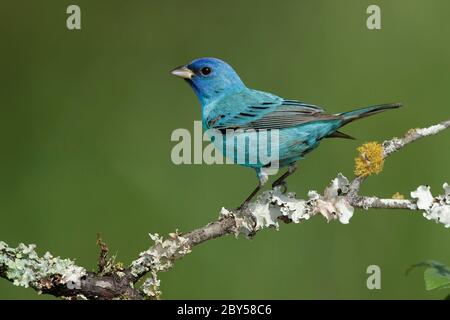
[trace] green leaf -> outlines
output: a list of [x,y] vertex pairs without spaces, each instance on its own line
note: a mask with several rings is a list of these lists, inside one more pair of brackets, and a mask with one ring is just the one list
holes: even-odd
[[441,271],[435,268],[427,268],[424,273],[424,275],[426,290],[441,289],[450,288],[450,271],[448,271],[448,267],[446,273],[442,274]]
[[443,264],[439,262],[435,261],[425,261],[412,266],[407,270],[407,274],[414,269],[420,267],[426,267],[424,274],[424,277],[426,290],[441,289],[446,289],[450,288],[450,268]]

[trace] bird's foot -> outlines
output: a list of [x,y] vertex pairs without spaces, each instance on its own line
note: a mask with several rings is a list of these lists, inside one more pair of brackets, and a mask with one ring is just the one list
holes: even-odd
[[282,182],[272,184],[272,189],[274,189],[278,187],[280,187],[280,190],[282,194],[288,193],[286,192],[288,191],[287,182],[285,181],[280,181]]

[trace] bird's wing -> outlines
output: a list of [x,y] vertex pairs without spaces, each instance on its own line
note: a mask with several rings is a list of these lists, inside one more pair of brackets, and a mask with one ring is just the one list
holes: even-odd
[[340,116],[326,114],[324,108],[294,100],[286,100],[268,93],[252,90],[246,91],[223,98],[213,105],[207,110],[206,121],[207,127],[221,130],[230,129],[281,129],[300,125],[312,121],[336,119]]

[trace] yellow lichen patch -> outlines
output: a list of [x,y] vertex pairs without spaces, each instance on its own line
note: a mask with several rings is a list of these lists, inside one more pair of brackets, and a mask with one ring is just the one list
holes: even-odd
[[377,142],[368,142],[357,148],[359,155],[355,159],[355,175],[365,177],[373,174],[377,174],[381,172],[383,168],[384,162],[383,156],[384,152],[383,146]]
[[421,129],[419,128],[412,128],[407,131],[406,135],[412,135],[416,133],[418,129]]
[[405,199],[405,196],[402,194],[398,192],[396,192],[396,193],[392,195],[392,199],[400,200]]

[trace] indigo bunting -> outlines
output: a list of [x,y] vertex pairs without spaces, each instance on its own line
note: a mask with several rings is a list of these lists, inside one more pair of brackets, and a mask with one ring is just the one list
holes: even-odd
[[[385,104],[366,107],[351,111],[335,114],[327,114],[322,107],[293,100],[288,100],[270,93],[247,88],[233,68],[225,62],[216,58],[199,58],[186,65],[173,69],[171,73],[186,80],[192,88],[200,102],[202,110],[202,125],[205,130],[214,129],[219,131],[223,135],[223,139],[212,139],[215,146],[224,153],[231,144],[232,153],[225,156],[233,158],[234,162],[255,169],[259,182],[257,186],[241,205],[238,209],[242,209],[258,192],[268,180],[268,167],[272,164],[262,161],[249,161],[250,157],[256,154],[255,148],[248,148],[250,143],[246,141],[245,146],[236,146],[236,136],[247,134],[246,138],[255,139],[247,133],[265,130],[277,130],[278,134],[277,152],[278,156],[277,167],[287,167],[287,171],[273,183],[272,188],[281,185],[285,186],[285,179],[297,169],[297,161],[303,158],[306,154],[315,149],[323,138],[341,138],[352,139],[354,138],[338,130],[342,127],[351,122],[386,110],[401,107],[400,103]],[[237,162],[235,152],[241,151],[244,149],[245,156],[241,162]],[[233,137],[224,136],[230,131],[235,132]]]

